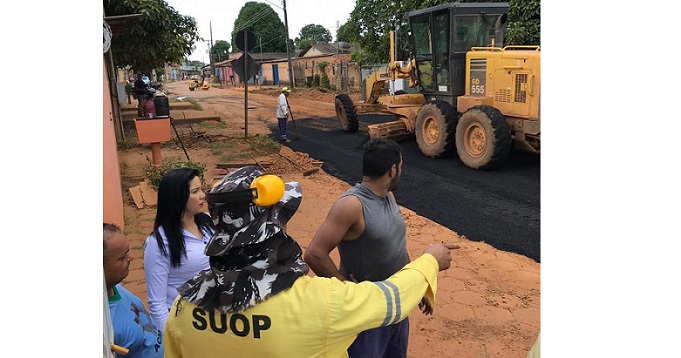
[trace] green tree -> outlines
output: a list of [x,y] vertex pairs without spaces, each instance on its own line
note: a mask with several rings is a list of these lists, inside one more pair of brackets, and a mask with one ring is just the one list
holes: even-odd
[[153,68],[163,68],[166,64],[181,63],[186,56],[190,55],[195,48],[195,43],[202,40],[198,33],[196,22],[194,18],[180,14],[163,0],[104,0],[104,16],[114,16],[136,14],[141,14],[142,16],[130,24],[125,33],[112,39],[111,48],[114,63],[119,67],[130,66],[133,70],[150,74]]
[[234,28],[232,32],[232,48],[234,52],[242,51],[236,45],[235,37],[238,32],[247,28],[255,34],[257,42],[255,48],[264,52],[286,52],[286,28],[277,14],[268,4],[248,1],[241,9],[234,23]]
[[[348,36],[353,44],[357,45],[362,49],[361,58],[361,62],[376,63],[381,63],[389,61],[390,35],[390,30],[395,29],[399,33],[400,31],[406,35],[407,31],[407,25],[406,18],[398,15],[410,10],[410,6],[413,6],[414,0],[408,0],[396,2],[391,0],[357,0],[354,8],[350,15],[348,22],[344,25],[343,32],[344,36]],[[407,58],[408,54],[403,56],[398,54],[398,58]]]
[[227,41],[221,40],[217,40],[213,45],[211,55],[214,61],[218,62],[226,60],[230,51],[230,45]]
[[294,41],[296,46],[303,48],[316,43],[330,43],[332,40],[332,35],[326,28],[321,25],[315,24],[307,24],[300,30],[299,35]]
[[540,0],[510,0],[509,23],[507,24],[506,39],[506,43],[514,45],[540,45]]
[[199,61],[191,61],[189,64],[189,66],[193,66],[197,68],[197,70],[198,70],[205,65],[203,62]]
[[[359,61],[371,63],[381,63],[389,61],[390,37],[390,30],[394,29],[396,33],[396,50],[398,59],[409,59],[408,39],[409,25],[406,13],[411,11],[452,2],[451,0],[405,0],[396,2],[392,0],[357,0],[349,19],[339,30],[339,37],[363,49]],[[506,36],[506,44],[538,44],[540,36],[539,0],[511,0]],[[479,0],[467,1],[461,2],[498,2],[500,1]]]
[[339,27],[336,35],[337,41],[352,43],[358,43],[360,38],[359,33],[359,29],[356,22],[348,21]]

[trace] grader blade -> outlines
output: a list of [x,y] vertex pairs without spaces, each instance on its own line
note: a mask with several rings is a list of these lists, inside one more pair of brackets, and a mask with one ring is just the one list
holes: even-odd
[[395,121],[388,122],[377,124],[373,124],[367,126],[370,138],[385,138],[394,140],[399,141],[409,139],[414,137],[413,133],[409,131],[406,125],[403,120],[397,120]]

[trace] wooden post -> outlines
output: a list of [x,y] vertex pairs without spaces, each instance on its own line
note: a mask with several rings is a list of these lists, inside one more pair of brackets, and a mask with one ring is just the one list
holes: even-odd
[[151,143],[152,159],[153,164],[155,168],[160,168],[162,163],[161,150],[161,146],[159,142],[154,142],[156,143]]

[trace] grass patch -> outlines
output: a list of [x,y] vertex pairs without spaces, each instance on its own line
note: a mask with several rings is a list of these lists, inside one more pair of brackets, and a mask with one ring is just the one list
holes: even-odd
[[225,123],[217,121],[204,121],[196,124],[197,128],[212,129],[224,129],[228,127]]
[[258,156],[272,154],[270,153],[278,152],[282,145],[275,141],[271,137],[264,135],[256,135],[248,138],[249,146],[249,150],[254,151],[254,156]]
[[217,156],[220,162],[224,163],[271,154],[279,151],[282,145],[265,135],[254,135],[247,138],[248,139],[234,137],[218,142],[213,142],[208,145],[214,155]]
[[191,103],[194,109],[199,111],[203,110],[203,109],[200,104],[196,101],[192,99],[186,99],[187,102]]

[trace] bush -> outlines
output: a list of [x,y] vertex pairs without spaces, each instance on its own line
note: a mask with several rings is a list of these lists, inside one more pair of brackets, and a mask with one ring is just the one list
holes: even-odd
[[321,82],[321,87],[324,88],[328,89],[332,86],[330,86],[330,81],[326,72],[324,72],[322,73]]
[[203,177],[206,168],[205,164],[191,162],[173,161],[164,161],[158,169],[147,156],[148,165],[145,171],[146,175],[150,182],[152,187],[157,190],[161,180],[166,173],[172,170],[182,168],[189,168],[198,170],[201,181],[204,182]]

